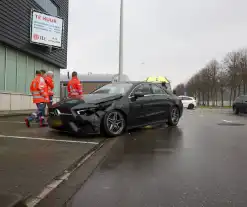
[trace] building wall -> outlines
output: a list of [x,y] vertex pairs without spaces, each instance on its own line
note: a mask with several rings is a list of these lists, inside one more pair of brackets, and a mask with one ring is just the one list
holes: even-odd
[[82,84],[84,93],[87,94],[95,90],[95,89],[107,84],[111,82],[85,82],[83,83]]
[[10,47],[0,43],[0,111],[7,110],[16,110],[31,109],[36,107],[32,102],[32,97],[30,93],[29,87],[32,80],[35,76],[35,71],[43,69],[50,70],[54,72],[54,76],[55,88],[54,90],[56,99],[54,100],[56,101],[60,95],[60,68],[51,64],[47,64],[46,62]]
[[[107,81],[102,82],[96,81],[98,82],[81,82],[83,89],[84,94],[88,94],[93,91],[97,88],[98,88],[111,82],[105,82]],[[64,98],[68,96],[67,89],[67,82],[61,82],[60,93],[61,91],[60,96],[62,98]]]
[[27,53],[31,54],[35,56],[61,68],[66,68],[67,64],[67,44],[68,22],[68,0],[52,0],[59,8],[59,16],[64,19],[64,33],[63,44],[64,48],[53,51],[50,53],[47,47],[36,45],[30,43],[30,29],[31,9],[36,9],[44,12],[44,9],[41,8],[37,2],[42,2],[42,0],[0,0],[0,42],[3,42],[15,48]]

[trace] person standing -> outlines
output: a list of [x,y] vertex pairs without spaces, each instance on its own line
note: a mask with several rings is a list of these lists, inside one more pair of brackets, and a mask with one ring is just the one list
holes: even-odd
[[33,103],[35,103],[37,107],[37,109],[36,113],[32,113],[30,116],[25,119],[26,126],[29,127],[30,127],[30,121],[31,123],[34,119],[38,118],[40,123],[40,127],[45,126],[45,122],[44,118],[45,114],[45,107],[47,100],[48,95],[46,91],[46,84],[44,79],[41,74],[41,71],[36,71],[36,76],[32,81],[30,85],[30,91],[32,94],[33,99]]
[[54,73],[52,71],[48,71],[45,76],[45,81],[47,85],[48,90],[49,102],[47,103],[48,109],[52,106],[54,93],[53,91],[54,87],[54,80],[53,82]]
[[82,86],[79,79],[78,80],[77,72],[73,71],[75,72],[72,72],[72,78],[68,83],[67,87],[68,93],[68,97],[71,98],[82,98],[83,94]]
[[[44,108],[45,113],[44,113],[46,117],[47,115],[46,105],[47,107],[49,103],[49,102],[48,87],[46,83],[45,85],[45,89],[44,89],[46,93],[44,94],[46,94],[45,101],[45,110]],[[46,75],[47,77],[46,71],[47,70],[42,69],[41,71],[41,75],[44,79],[45,81]]]

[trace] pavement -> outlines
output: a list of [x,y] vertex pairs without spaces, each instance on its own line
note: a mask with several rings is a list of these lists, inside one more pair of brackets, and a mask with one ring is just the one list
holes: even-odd
[[247,163],[246,159],[247,155],[247,115],[236,116],[226,110],[219,110],[215,109],[209,110],[197,109],[195,110],[185,110],[184,114],[178,126],[171,128],[164,126],[149,130],[137,130],[117,139],[117,141],[106,158],[97,168],[91,176],[66,205],[70,207],[79,207],[83,206],[92,207],[102,206],[115,207],[188,207],[197,207],[201,206],[210,207],[247,207],[247,181],[246,177],[247,173]]
[[81,139],[72,137],[66,134],[53,131],[48,128],[40,128],[37,124],[33,124],[31,128],[27,128],[24,123],[24,117],[20,116],[16,116],[12,117],[0,117],[0,195],[19,195],[25,198],[36,198],[36,196],[41,194],[46,187],[58,180],[68,172],[75,168],[81,160],[98,146],[106,140],[101,137],[90,137]]

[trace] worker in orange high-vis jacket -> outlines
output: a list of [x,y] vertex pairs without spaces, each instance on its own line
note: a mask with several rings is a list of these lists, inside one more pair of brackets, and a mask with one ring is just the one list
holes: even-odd
[[77,76],[77,72],[74,71],[72,74],[72,78],[68,83],[67,87],[68,93],[68,97],[71,98],[82,98],[83,94],[82,86],[80,82],[80,81]]
[[[46,82],[46,80],[45,83],[46,83],[44,87],[45,95],[45,104],[46,102],[44,110],[45,112],[45,117],[47,115],[46,112],[47,112],[46,109],[46,105],[49,105],[49,99],[48,90],[48,86]],[[44,79],[45,80],[46,78],[47,77],[46,70],[42,69],[41,71],[41,75]]]
[[52,71],[48,71],[46,74],[45,79],[45,81],[47,85],[48,90],[49,102],[47,104],[48,108],[50,108],[52,106],[54,93],[53,91],[54,87],[54,83],[53,78],[54,75]]
[[40,71],[36,71],[36,76],[32,81],[30,85],[30,91],[32,94],[33,99],[33,103],[35,103],[37,107],[37,111],[33,113],[28,117],[25,120],[26,126],[29,127],[30,127],[30,122],[34,120],[34,119],[38,119],[40,123],[40,126],[46,126],[44,118],[45,114],[45,107],[48,100],[48,96],[47,87],[44,79],[42,76]]

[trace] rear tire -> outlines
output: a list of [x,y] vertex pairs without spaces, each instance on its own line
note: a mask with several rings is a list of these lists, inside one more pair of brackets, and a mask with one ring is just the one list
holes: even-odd
[[233,110],[234,114],[238,115],[239,113],[239,109],[235,106],[233,106]]
[[113,110],[106,113],[103,119],[103,124],[102,122],[103,127],[103,131],[106,136],[110,137],[114,137],[119,136],[125,131],[126,125],[126,121],[124,116],[120,111],[116,110]]
[[168,123],[167,121],[168,126],[177,126],[178,123],[180,119],[180,112],[178,108],[179,107],[174,106],[172,107],[171,107],[168,119]]
[[194,104],[189,104],[188,107],[188,109],[194,109]]

